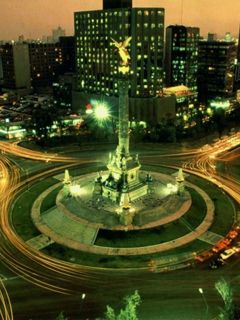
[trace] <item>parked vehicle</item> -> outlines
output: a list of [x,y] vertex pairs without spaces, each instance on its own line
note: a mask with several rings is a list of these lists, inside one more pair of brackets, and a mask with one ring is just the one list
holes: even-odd
[[211,251],[207,251],[205,252],[204,252],[201,254],[195,257],[195,261],[199,262],[203,262],[207,260],[213,256],[213,253]]
[[222,253],[221,252],[220,257],[224,260],[226,260],[236,253],[239,252],[240,252],[240,248],[235,247],[231,247],[233,248],[227,249]]
[[226,249],[226,247],[230,245],[231,241],[231,239],[226,239],[226,238],[224,239],[219,241],[212,249],[212,251],[217,253],[218,252],[222,251],[222,250]]
[[217,269],[223,265],[224,265],[224,260],[219,257],[218,257],[214,259],[209,263],[210,270],[211,269]]

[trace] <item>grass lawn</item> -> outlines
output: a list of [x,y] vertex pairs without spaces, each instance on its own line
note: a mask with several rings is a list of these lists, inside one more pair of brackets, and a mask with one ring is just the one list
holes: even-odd
[[213,184],[202,179],[194,176],[189,176],[188,179],[190,182],[194,183],[204,190],[207,193],[214,203],[215,207],[215,216],[213,224],[209,230],[210,231],[225,236],[229,230],[234,222],[234,208],[232,203],[229,197],[220,189],[213,185]]
[[147,267],[149,261],[154,260],[158,263],[163,264],[163,265],[168,263],[174,258],[176,262],[176,255],[178,255],[179,259],[184,259],[187,255],[198,251],[207,250],[212,246],[199,240],[195,240],[188,245],[173,249],[160,253],[143,255],[125,256],[111,256],[101,255],[84,252],[80,252],[57,244],[56,243],[49,246],[41,251],[46,254],[54,257],[58,259],[67,261],[75,263],[82,265],[86,265],[90,266],[112,268],[136,268]]
[[62,188],[62,185],[61,185],[55,189],[51,192],[43,199],[40,210],[41,213],[46,211],[55,206],[56,204],[56,197],[59,192]]
[[22,239],[26,241],[40,234],[38,230],[35,227],[31,219],[31,210],[33,203],[39,194],[47,188],[52,185],[59,181],[53,178],[46,178],[40,182],[20,193],[20,196],[15,200],[13,208],[11,214],[13,226],[16,231],[16,233],[20,235]]
[[145,230],[122,231],[103,230],[99,230],[97,238],[95,244],[99,246],[114,247],[120,248],[121,247],[125,248],[132,247],[137,247],[153,245],[161,243],[170,241],[189,233],[188,228],[182,225],[177,221],[167,225]]
[[191,228],[192,229],[194,229],[201,224],[202,220],[203,221],[206,214],[207,208],[204,200],[194,189],[188,188],[189,193],[190,192],[192,200],[192,205],[186,214],[182,217]]

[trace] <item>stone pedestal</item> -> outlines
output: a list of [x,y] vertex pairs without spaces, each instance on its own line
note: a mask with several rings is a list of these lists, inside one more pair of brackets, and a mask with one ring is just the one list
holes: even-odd
[[145,182],[141,182],[139,178],[139,171],[141,167],[137,154],[135,157],[131,157],[129,150],[129,101],[128,97],[129,83],[129,75],[121,75],[118,82],[119,100],[119,121],[118,144],[115,154],[110,154],[107,166],[109,173],[108,177],[101,183],[102,189],[102,196],[108,198],[124,207],[128,207],[131,201],[147,194],[148,190],[148,186]]

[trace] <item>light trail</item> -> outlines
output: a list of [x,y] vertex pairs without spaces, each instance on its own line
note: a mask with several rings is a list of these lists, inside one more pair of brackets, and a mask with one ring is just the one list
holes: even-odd
[[0,279],[0,316],[2,320],[13,320],[13,314],[11,302],[6,288],[1,278]]
[[[238,131],[234,136],[223,139],[217,142],[209,148],[206,153],[200,153],[198,157],[184,163],[183,167],[187,172],[195,174],[215,184],[229,194],[236,202],[240,203],[240,185],[239,181],[235,178],[227,174],[223,174],[219,175],[216,171],[216,163],[220,161],[231,161],[235,160],[240,157],[240,153],[235,150],[239,150],[240,140],[240,134]],[[234,147],[234,155],[232,155]]]
[[[72,294],[80,291],[82,287],[94,280],[94,285],[97,281],[100,285],[108,278],[117,274],[121,274],[125,270],[118,270],[85,266],[81,266],[77,264],[55,259],[31,248],[15,233],[9,218],[9,214],[13,200],[17,197],[18,193],[23,191],[26,183],[33,184],[40,179],[53,175],[69,167],[84,164],[97,163],[97,161],[84,160],[73,157],[64,157],[54,154],[46,154],[35,151],[27,150],[18,146],[12,146],[8,143],[0,142],[0,148],[5,152],[30,159],[46,161],[48,158],[55,162],[63,162],[64,164],[59,167],[50,169],[39,173],[33,174],[25,180],[21,181],[20,170],[12,162],[2,155],[0,158],[0,166],[3,176],[0,187],[0,200],[2,204],[0,211],[0,236],[1,240],[0,253],[1,261],[13,271],[28,281],[45,289],[65,294]],[[239,134],[232,140],[225,139],[208,148],[193,149],[186,152],[154,156],[144,156],[147,162],[153,157],[156,159],[164,158],[168,161],[177,157],[181,161],[187,158],[192,158],[185,162],[183,166],[186,171],[197,175],[218,185],[231,195],[240,204],[240,191],[239,186],[234,180],[223,178],[218,176],[215,169],[215,162],[217,157],[224,152],[232,148],[234,140],[234,146],[240,143]]]

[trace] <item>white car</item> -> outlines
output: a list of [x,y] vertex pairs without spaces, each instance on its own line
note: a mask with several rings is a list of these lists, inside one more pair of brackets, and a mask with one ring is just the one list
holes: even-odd
[[233,248],[227,249],[222,253],[221,252],[220,257],[224,260],[226,260],[236,253],[240,251],[240,249],[236,247],[231,247]]

